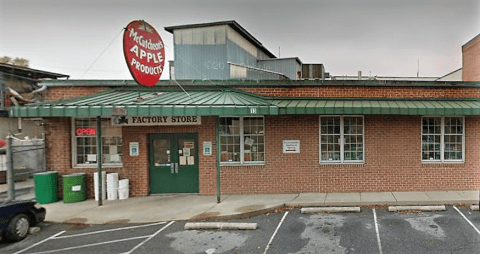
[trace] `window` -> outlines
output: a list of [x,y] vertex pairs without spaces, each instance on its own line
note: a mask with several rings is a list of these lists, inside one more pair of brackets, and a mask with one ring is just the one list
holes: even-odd
[[[97,166],[97,122],[95,118],[77,118],[73,120],[74,122],[74,127],[72,131],[73,142],[72,149],[74,166]],[[106,166],[121,166],[122,160],[122,139],[121,126],[112,126],[110,119],[102,119],[102,128],[101,132],[102,140],[102,163]]]
[[320,163],[359,163],[364,162],[364,131],[363,116],[322,116],[320,119]]
[[221,159],[221,163],[238,163],[236,164],[260,163],[264,162],[265,145],[264,136],[264,117],[222,117],[220,120],[220,131]]
[[422,120],[422,161],[438,161],[442,162],[447,161],[464,161],[464,117],[424,117]]

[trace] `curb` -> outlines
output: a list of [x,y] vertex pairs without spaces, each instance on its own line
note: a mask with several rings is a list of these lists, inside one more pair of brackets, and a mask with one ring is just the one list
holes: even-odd
[[313,207],[309,208],[301,208],[301,213],[314,213],[329,212],[336,213],[355,212],[359,212],[361,211],[360,207]]
[[393,212],[411,210],[430,211],[445,211],[446,209],[445,205],[440,205],[436,206],[390,206],[388,207],[388,211]]
[[189,219],[186,220],[189,221],[223,221],[237,219],[243,219],[257,216],[272,212],[280,208],[285,207],[285,204],[281,204],[279,205],[273,206],[266,208],[253,211],[249,212],[241,213],[230,215],[222,215],[218,216],[214,215],[209,215],[208,212],[203,213],[195,216]]
[[185,230],[207,229],[229,230],[253,230],[257,229],[257,223],[232,223],[210,222],[204,222],[202,223],[186,223],[184,227]]

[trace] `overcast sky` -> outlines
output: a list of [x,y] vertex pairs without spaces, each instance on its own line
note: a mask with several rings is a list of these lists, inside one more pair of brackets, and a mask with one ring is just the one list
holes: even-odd
[[[323,63],[330,75],[357,75],[357,71],[362,71],[364,75],[393,76],[417,76],[417,61],[419,61],[420,76],[442,76],[461,67],[461,46],[480,33],[480,0],[280,0],[276,1],[254,0],[177,0],[173,1],[159,0],[142,1],[82,0],[73,1],[65,0],[36,1],[18,0],[0,0],[0,56],[21,57],[29,60],[31,68],[70,75],[70,79],[132,79],[124,59],[122,45],[123,28],[132,20],[143,19],[157,29],[166,46],[166,60],[173,60],[173,36],[163,29],[167,26],[234,20],[247,30],[268,49],[278,57],[280,50],[280,57],[299,57],[303,63]],[[168,79],[168,72],[164,72],[161,79]]]

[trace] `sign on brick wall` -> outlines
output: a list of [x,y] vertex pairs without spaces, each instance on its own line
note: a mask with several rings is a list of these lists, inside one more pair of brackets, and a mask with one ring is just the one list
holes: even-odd
[[201,116],[112,116],[112,125],[131,126],[147,126],[180,125],[201,125]]

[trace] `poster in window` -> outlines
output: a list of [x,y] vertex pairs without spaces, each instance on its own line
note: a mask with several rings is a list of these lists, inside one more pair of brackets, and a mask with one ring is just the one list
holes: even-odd
[[194,142],[184,142],[184,148],[186,148],[193,149],[194,147]]
[[117,146],[115,145],[110,145],[109,148],[109,154],[112,155],[116,155],[117,153]]
[[88,154],[87,157],[87,161],[91,162],[95,162],[96,160],[96,156],[98,155],[94,154]]
[[110,155],[112,163],[113,162],[119,162],[120,160],[120,156],[117,154],[112,154],[114,155]]
[[194,156],[189,156],[188,155],[187,160],[188,165],[194,165],[195,163]]
[[187,165],[187,156],[179,156],[179,165]]
[[247,137],[245,140],[244,144],[245,142],[245,146],[246,145],[252,146],[254,142],[254,140],[252,139]]
[[183,155],[186,156],[190,156],[190,148],[183,148]]

